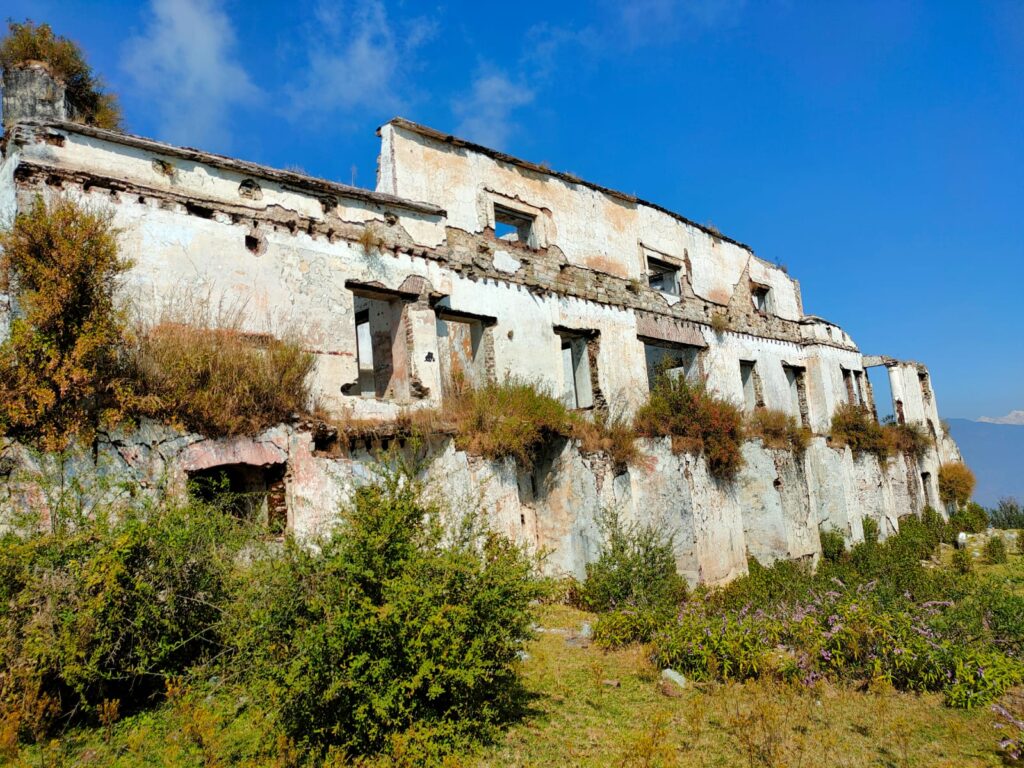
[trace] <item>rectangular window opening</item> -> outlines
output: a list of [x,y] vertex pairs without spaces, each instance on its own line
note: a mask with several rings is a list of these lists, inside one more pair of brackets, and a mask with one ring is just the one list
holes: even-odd
[[687,380],[695,383],[702,381],[701,360],[702,348],[694,345],[680,344],[642,340],[644,345],[649,390],[653,390],[660,375],[667,375],[671,377],[684,376]]
[[766,314],[770,311],[770,289],[766,286],[754,285],[751,289],[752,300],[754,309],[759,313]]
[[469,389],[482,386],[493,378],[493,343],[490,336],[490,326],[482,320],[460,315],[456,316],[439,312],[436,320],[440,369],[444,394],[455,395]]
[[524,213],[494,204],[494,229],[496,238],[505,242],[520,243],[529,247],[533,247],[534,243],[533,233],[534,217]]
[[760,379],[756,367],[756,361],[748,361],[740,360],[740,367],[741,383],[743,392],[745,409],[749,412],[753,412],[758,407],[763,406],[763,402],[761,392]]
[[647,256],[648,287],[676,297],[680,295],[679,278],[680,269],[677,265]]
[[808,410],[806,388],[805,368],[789,365],[783,365],[784,372],[788,383],[790,399],[789,412],[796,417],[802,426],[808,424]]
[[400,399],[408,397],[408,391],[405,328],[405,300],[376,296],[367,296],[357,294],[354,299],[358,379],[357,392],[349,392],[365,398]]
[[562,399],[567,408],[574,409],[588,409],[594,407],[593,377],[588,346],[589,339],[587,336],[559,332],[563,377]]

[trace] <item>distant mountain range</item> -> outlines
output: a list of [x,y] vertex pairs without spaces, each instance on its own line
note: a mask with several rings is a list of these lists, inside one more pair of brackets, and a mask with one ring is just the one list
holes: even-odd
[[983,506],[992,507],[1003,497],[1014,497],[1024,503],[1024,424],[973,421],[965,419],[948,419],[952,436],[959,446],[966,462],[976,474],[977,482],[974,499]]

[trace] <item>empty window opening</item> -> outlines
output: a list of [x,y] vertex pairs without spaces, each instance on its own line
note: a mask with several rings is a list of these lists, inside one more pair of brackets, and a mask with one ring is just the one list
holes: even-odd
[[440,367],[444,394],[457,394],[468,388],[478,388],[493,379],[493,342],[489,325],[481,320],[439,312],[436,321]]
[[783,365],[783,369],[786,376],[789,392],[789,413],[797,417],[801,426],[808,425],[808,408],[806,388],[806,373],[804,368],[790,365]]
[[680,296],[679,275],[679,267],[674,264],[654,258],[648,257],[647,262],[648,285],[651,288],[670,295]]
[[495,237],[500,240],[519,243],[533,247],[533,237],[534,217],[495,204],[494,209],[494,217]]
[[892,393],[888,373],[888,369],[883,366],[874,366],[866,369],[867,385],[871,393],[876,418],[882,423],[895,420]]
[[285,490],[285,479],[286,465],[282,463],[259,465],[241,463],[220,465],[189,472],[187,487],[189,495],[204,502],[216,504],[238,519],[264,526],[273,535],[283,534],[287,527],[287,506]]
[[665,342],[642,340],[644,344],[649,389],[653,390],[659,376],[664,374],[672,377],[683,376],[691,382],[698,382],[702,381],[701,360],[702,348],[694,345],[676,344]]
[[401,399],[409,397],[405,310],[407,302],[397,299],[389,299],[356,295],[354,300],[357,362],[358,366],[358,394],[366,398]]
[[752,302],[754,308],[758,313],[765,314],[770,311],[770,288],[766,286],[754,285],[751,289]]
[[591,363],[588,347],[588,337],[580,334],[559,333],[563,376],[562,401],[569,409],[588,409],[594,406],[594,392]]
[[932,395],[928,374],[927,373],[919,372],[918,377],[923,399],[926,404],[930,402]]
[[741,383],[743,392],[745,409],[749,412],[753,411],[758,407],[764,406],[760,377],[758,373],[755,361],[744,361],[740,360],[740,371]]
[[843,379],[847,394],[847,400],[850,404],[861,407],[866,405],[864,394],[864,376],[863,371],[841,368]]
[[894,404],[895,408],[895,414],[896,420],[898,424],[905,424],[906,420],[904,410],[904,405],[902,399],[897,399]]

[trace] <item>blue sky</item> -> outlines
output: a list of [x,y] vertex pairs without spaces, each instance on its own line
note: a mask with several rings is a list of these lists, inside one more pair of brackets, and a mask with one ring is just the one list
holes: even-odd
[[806,311],[838,322],[851,332],[863,351],[920,360],[930,366],[944,416],[999,416],[1024,405],[1024,0],[981,2],[654,0],[582,3],[434,3],[376,0],[265,2],[178,0],[87,2],[6,0],[5,15],[48,22],[84,46],[95,68],[121,97],[129,131],[366,186],[374,185],[378,125],[396,113],[662,204],[752,245],[760,256],[785,264],[802,285]]

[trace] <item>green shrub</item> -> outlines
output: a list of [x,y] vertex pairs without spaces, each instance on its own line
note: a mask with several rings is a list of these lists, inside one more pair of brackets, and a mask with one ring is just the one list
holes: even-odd
[[8,21],[8,33],[0,43],[0,67],[5,71],[31,61],[45,62],[54,76],[65,84],[67,96],[78,112],[83,122],[103,128],[119,129],[121,116],[115,96],[104,91],[101,81],[94,75],[78,45],[63,36],[54,35],[50,26],[46,24],[35,25],[30,19],[22,23]]
[[878,542],[880,537],[880,530],[877,521],[872,518],[864,517],[862,520],[862,527],[864,542],[869,543],[869,544]]
[[974,569],[972,556],[967,549],[958,549],[954,551],[952,558],[952,565],[955,571],[962,575],[968,575],[973,573]]
[[938,479],[940,498],[944,504],[960,508],[967,504],[976,485],[976,480],[972,471],[962,462],[946,462],[939,467]]
[[949,535],[949,543],[953,543],[958,532],[975,533],[985,532],[989,524],[988,514],[983,507],[973,502],[969,502],[950,515],[948,527]]
[[11,322],[9,335],[0,346],[0,427],[9,435],[48,450],[61,450],[77,437],[88,443],[99,426],[117,411],[118,373],[117,349],[124,331],[124,316],[115,308],[114,295],[118,280],[131,264],[118,254],[117,233],[108,214],[88,210],[62,196],[48,202],[38,195],[28,210],[18,214],[10,231],[0,234],[0,264],[5,290],[16,287],[18,312]]
[[742,413],[738,407],[708,392],[702,383],[691,382],[684,376],[674,376],[663,370],[657,377],[648,402],[639,409],[634,420],[638,434],[649,437],[672,437],[673,451],[702,453],[712,475],[720,479],[732,480],[743,466],[741,447],[743,436]]
[[1008,554],[1006,544],[1001,535],[996,534],[987,539],[984,546],[984,552],[986,559],[989,564],[1005,564],[1008,559]]
[[586,579],[581,588],[581,602],[587,609],[599,612],[625,608],[644,611],[671,612],[686,598],[686,581],[677,573],[672,536],[651,525],[624,525],[615,511],[606,510],[599,521],[604,540],[598,559],[586,566]]
[[704,613],[685,611],[675,623],[667,627],[656,637],[653,652],[654,662],[661,667],[671,668],[698,681],[717,680],[733,680],[740,681],[759,677],[768,670],[768,653],[779,641],[781,626],[769,619],[732,613],[722,616],[710,616]]
[[594,643],[603,648],[615,648],[637,643],[649,643],[660,628],[666,624],[667,620],[666,616],[650,610],[616,609],[600,614],[594,628]]
[[819,535],[821,548],[824,561],[832,563],[838,562],[846,552],[846,547],[845,538],[841,532],[837,530],[832,529],[828,530],[820,530]]
[[343,510],[344,524],[310,549],[288,540],[282,553],[257,560],[227,623],[237,654],[232,663],[247,672],[253,695],[266,701],[289,738],[302,750],[316,755],[333,746],[352,756],[390,750],[426,734],[440,752],[489,734],[519,706],[518,656],[531,631],[531,601],[542,593],[526,554],[506,539],[481,530],[471,517],[453,529],[440,526],[440,509],[426,502],[410,472],[386,470],[377,484],[357,489],[351,506]]
[[813,575],[806,565],[792,560],[779,560],[767,567],[760,564],[755,558],[751,557],[748,561],[748,574],[731,582],[710,596],[710,601],[725,610],[733,611],[751,607],[765,607],[799,599],[807,594],[813,582]]
[[76,716],[96,719],[103,701],[114,701],[123,713],[145,704],[162,691],[167,677],[180,674],[219,648],[218,633],[222,607],[227,602],[235,554],[249,534],[220,510],[199,504],[178,505],[168,503],[150,507],[134,504],[115,509],[99,508],[50,532],[21,536],[8,532],[0,541],[0,706],[4,728],[25,738],[41,739],[60,721]]
[[1010,498],[1003,498],[998,502],[997,507],[988,511],[990,523],[995,529],[1024,529],[1024,509],[1016,499]]
[[447,399],[444,408],[445,417],[454,427],[456,445],[462,450],[491,459],[513,457],[524,467],[532,466],[544,445],[555,436],[568,437],[573,434],[575,418],[565,405],[531,383],[513,377],[502,383],[490,383],[474,388],[467,388],[455,396]]

